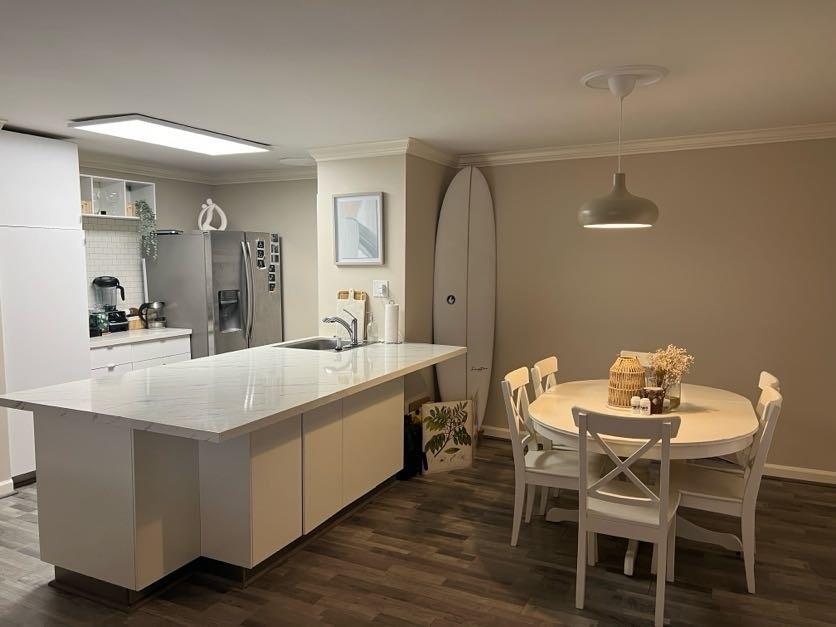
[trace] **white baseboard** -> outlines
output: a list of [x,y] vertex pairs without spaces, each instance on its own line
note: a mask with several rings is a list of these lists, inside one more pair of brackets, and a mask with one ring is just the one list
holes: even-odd
[[0,499],[10,495],[15,493],[13,481],[10,477],[9,479],[0,482]]
[[[798,480],[831,485],[836,485],[836,471],[832,471],[810,468],[771,464],[767,463],[765,466],[764,475],[771,477]],[[507,428],[498,427],[487,425],[483,425],[482,429],[484,436],[507,440],[510,440],[510,434]]]
[[792,479],[832,485],[836,485],[836,471],[831,471],[818,469],[772,464],[766,463],[764,472],[767,476],[779,478]]
[[510,434],[509,429],[505,428],[498,427],[482,424],[482,432],[485,436],[499,439],[510,440]]

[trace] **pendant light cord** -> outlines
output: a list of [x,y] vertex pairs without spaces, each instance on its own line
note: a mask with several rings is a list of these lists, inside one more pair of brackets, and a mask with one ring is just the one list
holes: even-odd
[[617,171],[622,172],[621,164],[622,154],[622,137],[623,115],[623,97],[619,99],[619,119],[618,142],[618,164]]

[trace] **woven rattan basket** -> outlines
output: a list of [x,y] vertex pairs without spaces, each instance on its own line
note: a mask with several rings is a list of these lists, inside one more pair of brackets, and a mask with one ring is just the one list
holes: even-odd
[[617,358],[611,367],[609,373],[608,398],[608,405],[615,407],[630,407],[631,396],[638,396],[640,391],[645,385],[645,371],[636,357],[630,356],[623,356]]

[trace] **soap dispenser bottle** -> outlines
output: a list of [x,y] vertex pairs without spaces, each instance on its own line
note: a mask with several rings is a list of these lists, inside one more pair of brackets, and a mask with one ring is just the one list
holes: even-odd
[[369,321],[366,328],[366,343],[374,343],[378,342],[379,338],[378,326],[374,318],[373,314],[369,313]]

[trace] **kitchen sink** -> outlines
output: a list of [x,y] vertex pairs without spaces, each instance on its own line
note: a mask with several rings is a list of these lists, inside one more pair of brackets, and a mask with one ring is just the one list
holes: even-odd
[[[281,348],[289,348],[322,351],[336,351],[340,340],[333,338],[313,338],[280,344],[274,346]],[[342,342],[341,350],[347,350],[353,347],[346,342]]]

